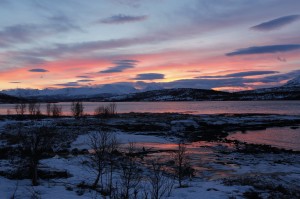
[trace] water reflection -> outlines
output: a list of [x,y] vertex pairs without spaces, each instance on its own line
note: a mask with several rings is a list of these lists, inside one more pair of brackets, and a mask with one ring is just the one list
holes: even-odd
[[[239,168],[239,166],[229,161],[225,160],[220,156],[219,151],[234,151],[234,145],[227,143],[219,143],[213,142],[199,141],[197,142],[188,143],[184,146],[186,146],[187,153],[189,157],[189,161],[195,170],[195,176],[208,179],[215,179],[224,178],[232,175],[236,171],[233,169]],[[134,144],[138,150],[142,151],[143,149],[147,152],[147,156],[144,158],[145,162],[150,161],[154,159],[160,158],[160,162],[168,162],[172,161],[174,152],[178,149],[178,144],[174,143],[164,143],[142,142],[138,142]]]
[[[293,115],[300,114],[300,101],[201,101],[197,102],[117,102],[117,110],[119,113],[140,112],[144,112],[161,113],[170,112],[192,114],[209,114],[232,113],[261,113],[284,114],[288,114]],[[94,110],[101,105],[106,105],[110,102],[84,102],[84,112],[87,114],[94,114]],[[13,114],[15,113],[13,104],[0,104],[0,114],[7,114],[7,109]],[[70,115],[70,102],[57,103],[63,107],[63,114]],[[46,113],[46,104],[41,104],[41,109],[42,113]]]
[[296,151],[300,151],[300,128],[296,127],[295,128],[287,127],[283,127],[279,128],[269,128],[265,130],[250,131],[242,132],[238,132],[229,136],[228,135],[228,139],[234,140],[238,140],[244,142],[258,144],[265,144],[280,148],[296,150]]

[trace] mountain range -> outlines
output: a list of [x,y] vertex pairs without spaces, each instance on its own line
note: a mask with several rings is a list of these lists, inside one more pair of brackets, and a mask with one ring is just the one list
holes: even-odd
[[234,93],[204,89],[184,88],[163,89],[156,87],[148,87],[143,90],[138,90],[129,85],[118,84],[110,85],[104,85],[97,87],[66,88],[60,89],[46,89],[42,90],[34,89],[19,89],[3,90],[0,94],[0,102],[11,102],[16,101],[20,98],[45,102],[46,101],[56,102],[59,101],[72,101],[76,100],[89,101],[195,101],[210,100],[214,101],[231,100],[300,100],[300,76],[287,82],[285,85],[277,87],[252,90],[248,91],[234,92]]
[[26,101],[26,99],[21,98],[9,95],[2,93],[0,93],[0,103],[15,103],[23,101]]

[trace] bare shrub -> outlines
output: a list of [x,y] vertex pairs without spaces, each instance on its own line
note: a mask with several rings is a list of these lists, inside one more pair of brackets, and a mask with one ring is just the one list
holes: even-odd
[[28,111],[30,115],[35,115],[36,111],[36,103],[34,102],[30,103],[28,105]]
[[159,199],[170,196],[172,190],[174,185],[174,181],[166,175],[163,169],[162,165],[158,159],[156,159],[151,162],[151,170],[152,172],[148,178],[150,184],[150,188],[151,198],[154,199]]
[[102,117],[107,118],[113,116],[117,114],[117,107],[116,103],[110,103],[110,104],[97,107],[95,110],[95,111],[94,115],[98,117]]
[[127,151],[127,157],[126,157],[122,160],[120,164],[121,168],[120,179],[120,185],[119,183],[120,189],[120,198],[128,199],[129,198],[136,198],[138,194],[139,190],[139,186],[142,178],[141,171],[137,164],[134,153],[135,153],[135,144],[130,142]]
[[177,151],[175,153],[174,151],[173,157],[175,162],[175,166],[174,171],[176,179],[177,178],[179,185],[179,187],[183,187],[182,182],[185,178],[189,176],[189,177],[193,175],[193,169],[190,164],[190,160],[186,149],[186,145],[183,143],[178,143]]
[[102,116],[103,115],[107,112],[105,108],[105,106],[100,106],[96,108],[94,112],[94,115],[98,117]]
[[116,115],[117,113],[117,104],[113,102],[114,103],[111,103],[107,106],[110,114],[112,115]]
[[72,102],[71,106],[71,110],[72,114],[75,118],[78,118],[83,116],[83,112],[84,108],[82,102]]
[[[89,144],[92,151],[90,155],[89,156],[89,163],[91,164],[87,165],[94,170],[96,174],[96,177],[92,185],[93,188],[97,188],[99,184],[99,180],[100,182],[100,188],[105,189],[105,184],[108,185],[107,190],[108,188],[110,193],[111,192],[113,184],[113,175],[112,177],[114,161],[113,155],[112,153],[117,150],[118,146],[118,143],[114,134],[110,132],[102,131],[98,131],[91,134],[89,140]],[[103,183],[103,174],[108,171],[109,171],[109,178],[107,179],[107,183]]]
[[51,103],[47,103],[46,106],[46,113],[48,117],[51,116],[51,111],[52,113],[51,108]]
[[16,104],[15,107],[16,114],[19,115],[23,116],[25,114],[26,110],[26,104],[23,102]]
[[41,114],[40,108],[40,104],[39,103],[31,102],[33,103],[29,103],[28,106],[28,111],[31,116],[40,116]]
[[20,141],[19,142],[19,151],[20,151],[23,162],[23,167],[28,168],[30,176],[31,176],[32,184],[34,186],[38,185],[38,167],[39,163],[42,158],[47,152],[52,151],[53,143],[54,143],[55,129],[50,127],[44,126],[40,126],[42,127],[37,127],[30,129],[22,130],[20,131],[18,136]]
[[113,188],[114,190],[113,183],[113,176],[114,166],[116,166],[117,162],[115,158],[115,152],[118,152],[119,146],[120,145],[115,135],[112,135],[110,139],[110,141],[108,147],[108,154],[109,170],[109,174],[107,186],[109,191],[109,195],[112,196]]
[[58,117],[62,115],[62,106],[56,104],[52,104],[51,107],[51,112],[53,117]]
[[42,115],[42,113],[40,109],[40,105],[41,107],[40,103],[37,103],[36,106],[36,110],[35,115],[38,117]]

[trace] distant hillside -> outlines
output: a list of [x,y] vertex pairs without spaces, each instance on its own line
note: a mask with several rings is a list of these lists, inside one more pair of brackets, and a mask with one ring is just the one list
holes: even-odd
[[18,97],[22,97],[32,99],[38,99],[42,100],[47,99],[73,99],[83,98],[84,99],[88,97],[93,97],[97,96],[106,97],[114,95],[118,95],[130,93],[137,92],[137,91],[134,87],[126,85],[118,84],[120,85],[117,84],[113,85],[104,85],[97,87],[87,87],[73,88],[51,89],[45,89],[41,90],[35,89],[15,89],[3,90],[2,93]]
[[212,101],[220,101],[237,100],[237,101],[248,100],[300,100],[300,77],[291,80],[284,85],[279,87],[260,89],[248,91],[244,91],[232,93],[210,90],[198,89],[186,88],[170,89],[156,90],[136,93],[112,97],[104,99],[107,101],[201,101],[205,100]]
[[17,97],[11,96],[6,94],[0,93],[0,103],[14,103],[19,102],[24,100],[25,99],[21,99]]
[[163,89],[158,86],[152,87],[147,87],[146,90],[138,90],[131,86],[122,84],[118,85],[105,85],[98,87],[65,88],[63,89],[46,89],[42,90],[32,89],[18,89],[2,91],[2,101],[15,101],[21,98],[43,102],[48,102],[71,101],[77,100],[84,101],[204,101],[204,100],[208,101],[249,100],[300,100],[300,77],[294,78],[296,79],[291,80],[284,85],[279,87],[261,89],[231,93],[212,90],[188,88],[183,88]]
[[283,86],[270,88],[260,89],[248,91],[244,91],[236,93],[237,94],[239,99],[242,100],[300,100],[300,76],[296,78],[291,80],[284,85]]
[[201,89],[183,88],[175,88],[177,89],[173,89],[155,90],[149,91],[117,96],[106,99],[109,101],[197,101],[210,100],[214,101],[223,100],[233,100],[235,99],[235,95],[231,93],[218,91]]

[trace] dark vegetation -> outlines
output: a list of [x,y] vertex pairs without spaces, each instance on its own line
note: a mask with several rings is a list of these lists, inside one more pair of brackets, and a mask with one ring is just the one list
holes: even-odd
[[196,101],[201,100],[199,101],[206,100],[222,100],[220,99],[234,100],[235,95],[231,93],[224,92],[211,90],[199,89],[183,88],[173,89],[156,90],[130,94],[113,98],[111,98],[112,100],[121,101]]
[[112,117],[117,115],[116,107],[117,109],[117,107],[116,103],[111,103],[107,105],[103,105],[96,108],[94,113],[95,117],[99,117],[106,118]]
[[157,90],[142,92],[135,93],[124,95],[115,96],[107,97],[90,97],[85,99],[85,101],[232,101],[271,100],[300,100],[300,87],[286,88],[288,87],[276,87],[278,88],[262,89],[248,91],[234,92],[234,93],[219,91],[203,89],[184,88],[170,89]]
[[83,110],[84,112],[84,108],[82,102],[76,101],[78,102],[72,102],[71,107],[71,111],[73,116],[78,119],[79,118],[83,116],[84,115]]

